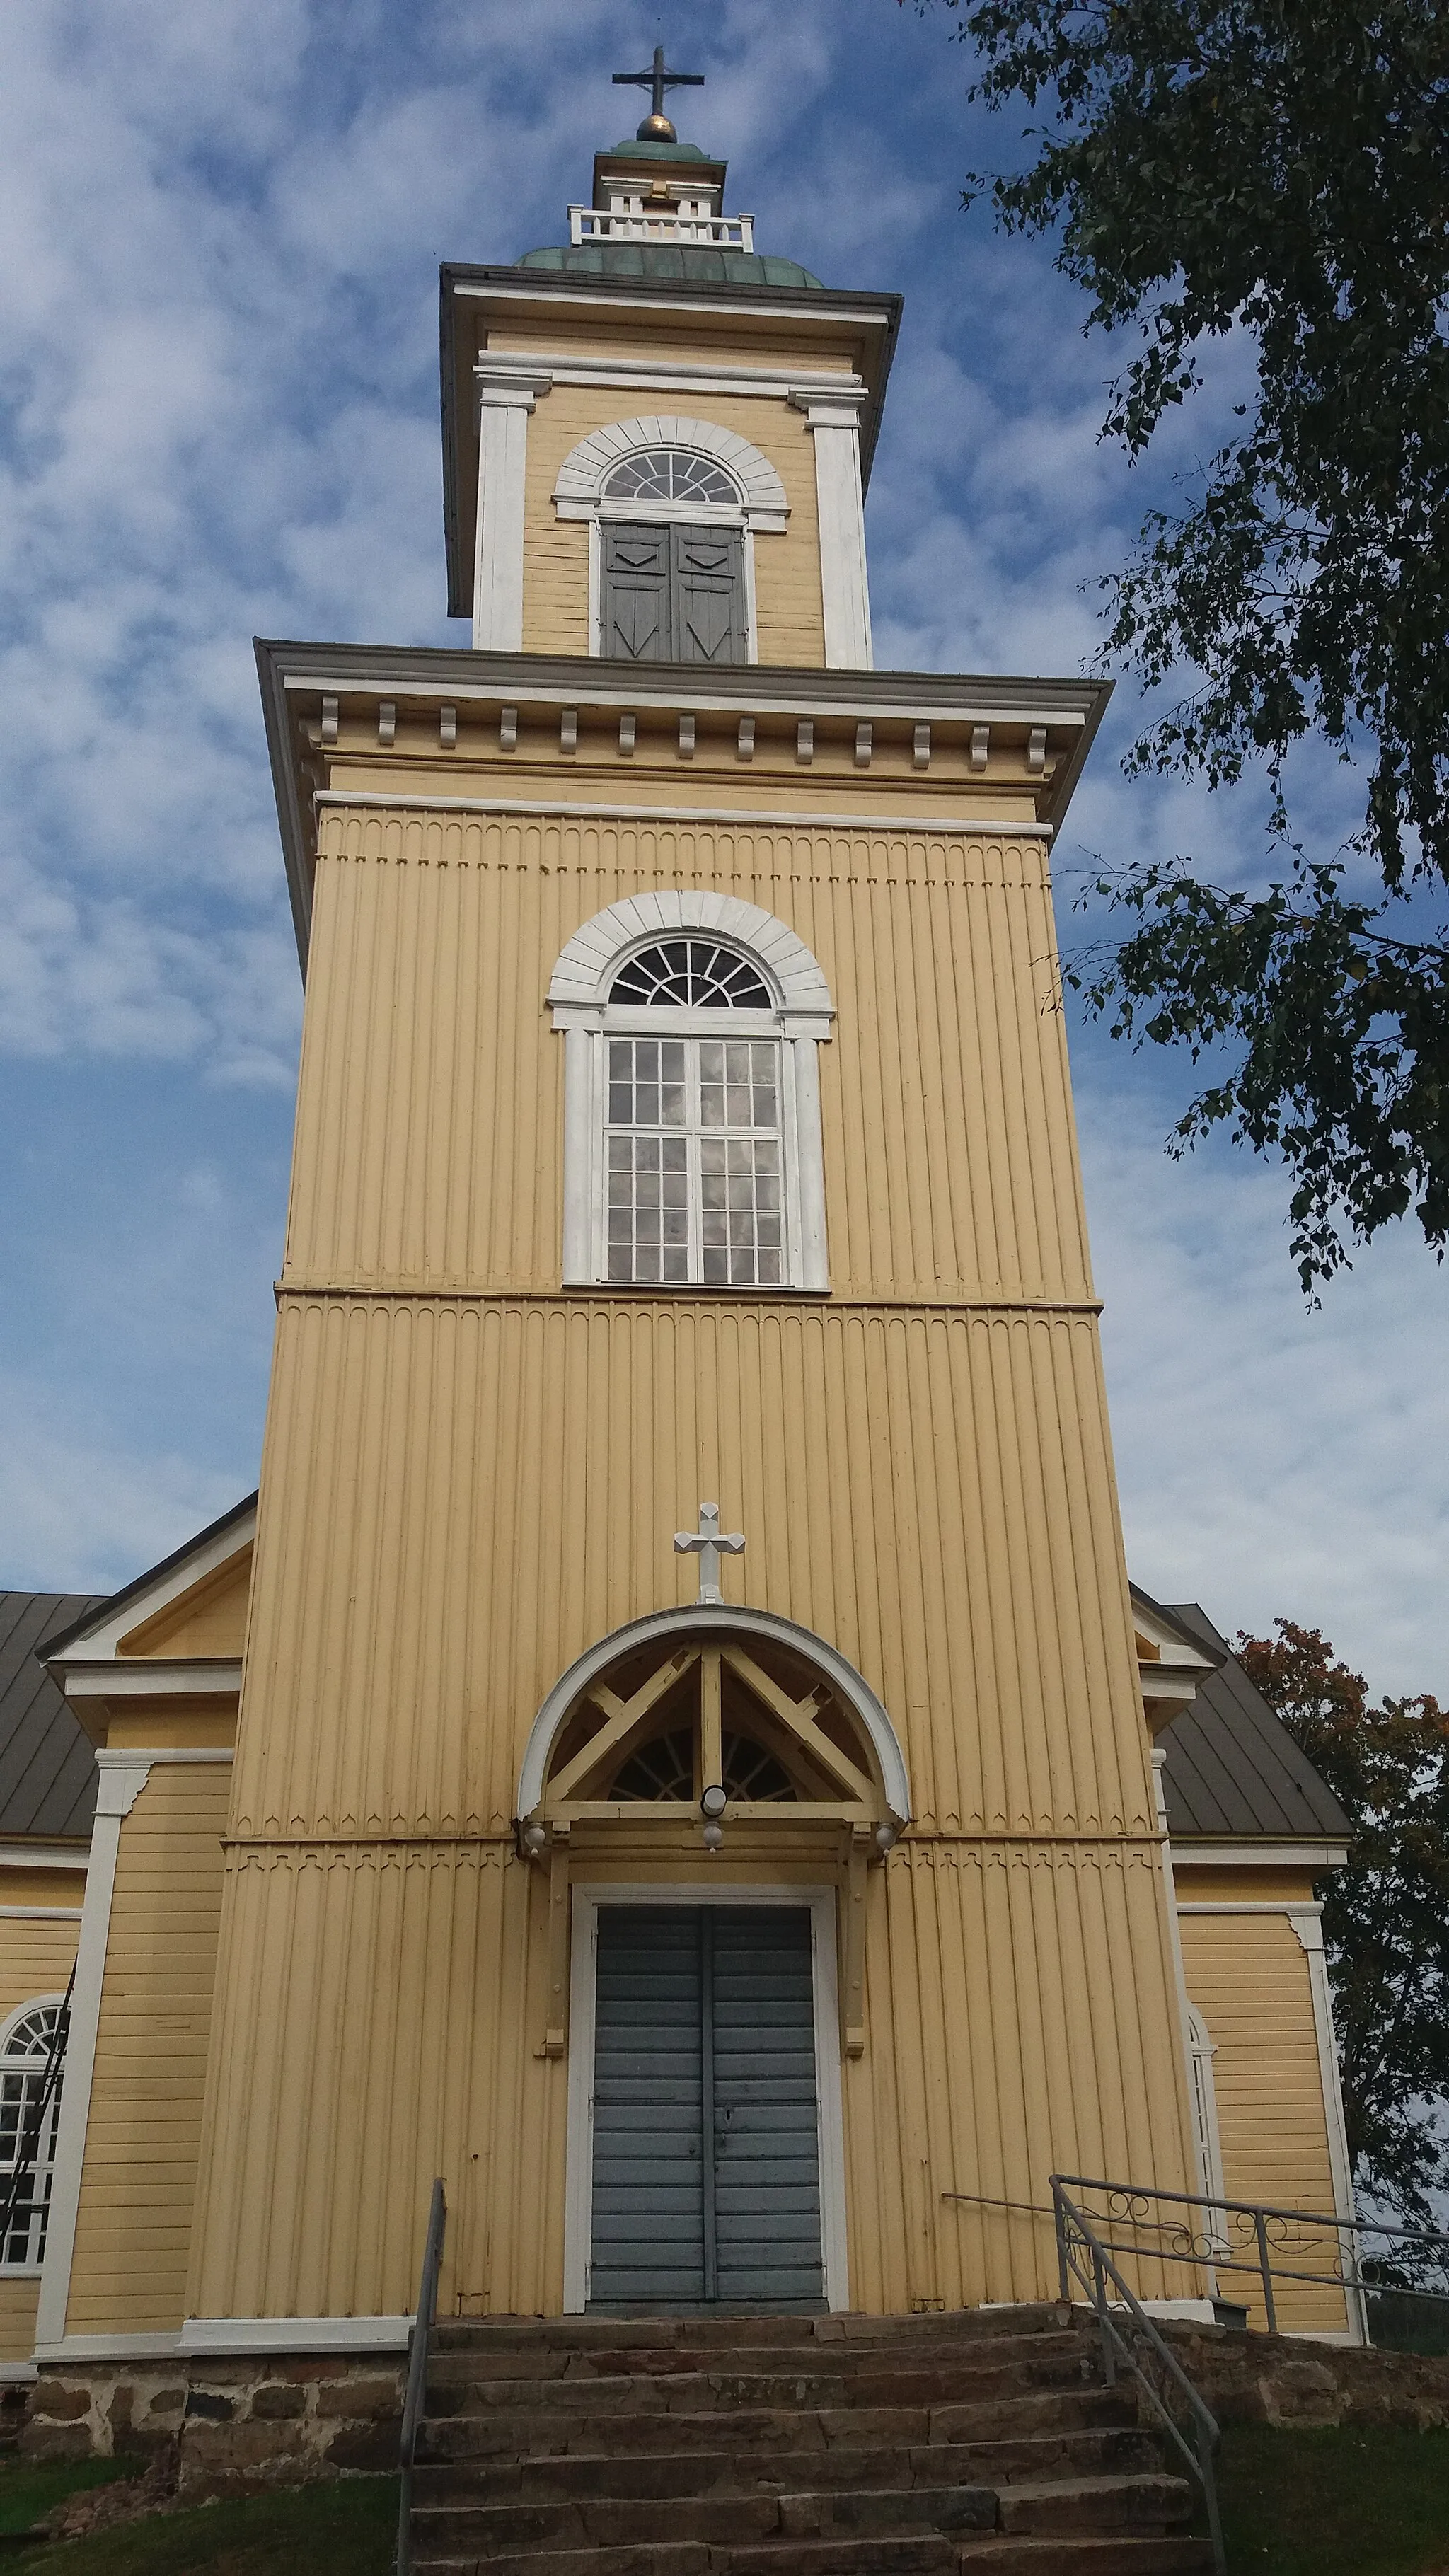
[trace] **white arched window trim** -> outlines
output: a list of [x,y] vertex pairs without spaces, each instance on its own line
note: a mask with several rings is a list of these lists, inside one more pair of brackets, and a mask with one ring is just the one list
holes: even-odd
[[[742,527],[748,660],[758,661],[754,544],[756,533],[784,533],[789,511],[782,479],[763,453],[740,435],[694,416],[638,416],[608,424],[588,434],[566,457],[556,479],[553,498],[559,520],[586,520],[589,526],[590,651],[602,652],[602,524],[606,518],[660,524],[669,521]],[[737,490],[734,504],[613,499],[605,494],[609,478],[629,455],[657,447],[674,447],[708,457],[723,469]]]
[[[7,2148],[8,2161],[0,2164],[0,2210],[8,2198],[14,2167],[14,2152],[18,2147],[34,2092],[41,2085],[48,2056],[48,2045],[16,2057],[9,2053],[14,2036],[29,2017],[38,2013],[60,2013],[67,1999],[61,1991],[33,1995],[9,2014],[0,2025],[0,2086],[7,2076],[28,2079],[22,2083],[18,2122],[13,2147]],[[49,2186],[54,2170],[59,2096],[53,2098],[42,2127],[35,2166],[32,2215],[27,2253],[18,2260],[10,2259],[9,2241],[0,2244],[0,2278],[38,2278],[49,2210]]]
[[[1186,2011],[1192,2103],[1201,2188],[1205,2196],[1217,2204],[1225,2191],[1213,2063],[1216,2050],[1200,2010],[1189,2002]],[[1225,2213],[1217,2206],[1202,2214],[1210,2244],[1225,2251],[1227,2244]]]
[[[607,1285],[605,1238],[605,1031],[711,1037],[773,1034],[780,1040],[785,1214],[785,1288],[818,1291],[829,1288],[817,1047],[830,1038],[834,1009],[823,971],[795,932],[759,907],[719,893],[664,888],[616,902],[581,926],[559,954],[547,994],[554,1028],[565,1036],[563,1279],[567,1285]],[[614,976],[631,953],[657,939],[688,931],[711,933],[749,956],[779,1000],[769,1012],[610,1009],[607,996]],[[753,1296],[777,1291],[742,1287],[728,1293]],[[661,1287],[660,1295],[695,1292]]]

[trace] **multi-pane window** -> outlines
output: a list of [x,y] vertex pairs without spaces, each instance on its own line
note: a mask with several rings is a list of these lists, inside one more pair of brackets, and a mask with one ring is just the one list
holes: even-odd
[[779,1286],[784,1280],[783,1140],[778,1041],[768,1038],[663,1038],[611,1035],[607,1040],[606,1211],[608,1277],[619,1283]]
[[60,2107],[60,2069],[56,2059],[56,2036],[62,2006],[52,2002],[31,2006],[11,2029],[0,2058],[0,2215],[5,2231],[0,2250],[0,2269],[36,2268],[44,2255]]
[[654,448],[637,451],[613,472],[605,487],[605,498],[614,501],[626,499],[740,508],[740,493],[723,468],[704,455],[677,448]]

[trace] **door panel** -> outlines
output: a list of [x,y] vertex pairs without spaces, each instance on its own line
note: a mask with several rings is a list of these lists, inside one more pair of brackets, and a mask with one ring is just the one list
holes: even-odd
[[604,1907],[598,1917],[590,2307],[686,2308],[703,2305],[817,2308],[823,2304],[811,1920],[803,1907]]
[[604,586],[604,653],[624,659],[672,659],[669,619],[671,571],[668,528],[610,524],[605,522],[602,533]]
[[659,526],[605,522],[602,527],[603,651],[608,655],[629,659],[741,662],[747,657],[742,531],[680,525]]

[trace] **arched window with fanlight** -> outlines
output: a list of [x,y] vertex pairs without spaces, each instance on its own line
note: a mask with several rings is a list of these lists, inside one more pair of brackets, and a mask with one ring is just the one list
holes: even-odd
[[549,990],[554,1022],[568,1037],[565,1132],[564,1278],[625,1288],[779,1291],[827,1285],[817,1047],[830,1033],[831,1007],[820,967],[796,935],[757,906],[669,889],[616,904],[577,933],[560,958]]
[[783,537],[790,512],[779,473],[751,442],[705,419],[662,416],[612,422],[589,434],[563,462],[553,494],[558,517],[589,519],[593,650],[620,660],[737,663],[757,659],[754,602],[754,543],[757,532]]
[[65,2038],[65,1998],[52,1995],[27,2002],[0,2026],[0,2272],[34,2272],[44,2257],[59,2121]]

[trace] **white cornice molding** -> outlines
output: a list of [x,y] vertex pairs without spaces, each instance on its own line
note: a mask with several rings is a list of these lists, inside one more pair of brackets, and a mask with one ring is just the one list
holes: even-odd
[[1203,1867],[1302,1869],[1338,1868],[1347,1864],[1348,1845],[1324,1840],[1265,1842],[1220,1840],[1199,1842],[1178,1837],[1173,1840],[1174,1867],[1179,1870]]
[[0,1843],[0,1869],[13,1868],[59,1871],[69,1870],[85,1874],[89,1860],[89,1847],[37,1842],[35,1843]]
[[241,1690],[242,1666],[241,1658],[201,1658],[175,1659],[139,1657],[100,1662],[65,1657],[52,1667],[62,1684],[66,1698],[72,1702],[117,1700],[141,1697],[174,1696],[235,1698]]

